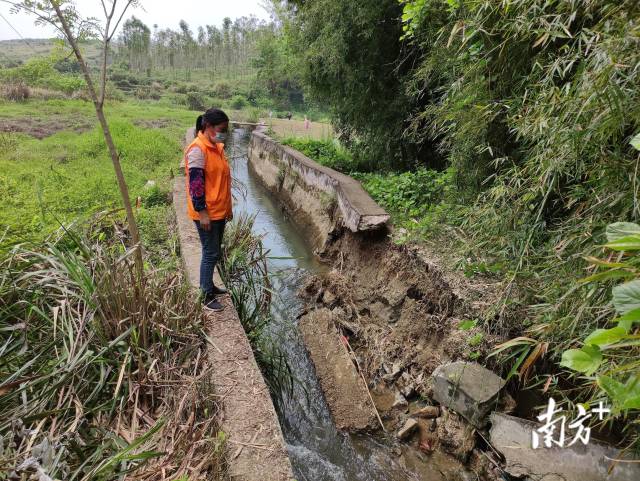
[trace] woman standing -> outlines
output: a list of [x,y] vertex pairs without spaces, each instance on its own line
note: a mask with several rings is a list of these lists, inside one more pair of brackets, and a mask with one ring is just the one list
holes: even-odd
[[196,119],[196,138],[185,150],[185,166],[188,194],[187,199],[189,216],[195,223],[202,244],[202,256],[200,268],[200,287],[203,297],[205,310],[220,311],[224,308],[215,296],[225,294],[226,290],[216,287],[213,282],[214,268],[221,255],[221,245],[226,221],[232,219],[231,179],[230,170],[224,151],[224,143],[227,137],[229,118],[221,109],[210,109]]

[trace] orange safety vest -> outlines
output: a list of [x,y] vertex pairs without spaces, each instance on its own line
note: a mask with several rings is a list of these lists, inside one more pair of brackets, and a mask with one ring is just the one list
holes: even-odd
[[185,150],[184,159],[187,195],[188,213],[189,217],[194,220],[199,220],[199,213],[194,209],[189,191],[189,170],[187,154],[194,147],[199,147],[205,155],[205,198],[210,220],[220,220],[230,218],[232,213],[231,179],[230,168],[224,152],[224,145],[220,143],[211,143],[201,131],[197,136]]

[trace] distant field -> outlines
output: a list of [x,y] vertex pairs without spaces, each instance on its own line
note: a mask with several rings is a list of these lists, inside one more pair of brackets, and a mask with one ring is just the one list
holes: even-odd
[[[49,56],[56,46],[58,39],[29,39],[23,40],[8,40],[0,41],[0,66],[6,65],[8,61],[14,62],[19,61],[24,62],[35,56],[40,57],[44,57]],[[99,42],[94,40],[80,43],[86,58],[90,65],[97,65],[99,60]]]
[[308,138],[316,140],[330,139],[333,135],[333,131],[330,124],[319,122],[310,122],[309,129],[305,129],[304,125],[304,121],[297,120],[275,119],[268,119],[261,119],[266,125],[270,127],[277,136],[284,138],[289,137],[304,138]]

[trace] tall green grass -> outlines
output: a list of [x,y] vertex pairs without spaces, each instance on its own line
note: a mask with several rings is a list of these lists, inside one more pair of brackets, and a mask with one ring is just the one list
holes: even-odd
[[224,237],[223,257],[219,266],[222,278],[230,292],[232,300],[250,342],[257,362],[264,376],[271,393],[276,409],[280,409],[282,397],[292,394],[294,379],[284,351],[279,346],[269,331],[269,325],[272,321],[271,314],[272,289],[267,264],[268,252],[264,250],[261,239],[252,232],[254,218],[243,215],[227,226]]

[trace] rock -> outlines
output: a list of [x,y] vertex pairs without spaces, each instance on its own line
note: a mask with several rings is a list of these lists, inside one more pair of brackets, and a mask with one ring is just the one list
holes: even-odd
[[414,419],[409,418],[405,423],[403,427],[399,430],[397,434],[397,438],[401,440],[405,440],[411,437],[418,428],[418,422]]
[[436,420],[437,426],[437,435],[442,449],[458,458],[461,462],[465,463],[475,446],[475,437],[473,427],[466,423],[463,418],[452,412],[446,412]]
[[406,398],[410,398],[415,393],[415,389],[413,385],[408,385],[404,387],[403,387],[400,392]]
[[500,413],[492,413],[491,420],[490,440],[494,447],[504,455],[506,460],[505,470],[511,475],[517,477],[525,476],[529,479],[536,479],[574,481],[640,481],[640,463],[613,463],[606,458],[625,459],[620,450],[592,440],[586,445],[579,441],[572,446],[532,449],[532,431],[539,426],[535,423]]
[[401,362],[397,361],[393,363],[392,367],[389,367],[388,364],[384,364],[383,366],[387,374],[385,374],[382,378],[385,382],[390,383],[394,382],[402,373],[402,367]]
[[436,418],[440,416],[440,408],[437,406],[426,406],[413,413],[413,416],[421,418],[430,419]]
[[408,403],[404,396],[399,392],[395,390],[395,398],[393,404],[390,406],[393,408],[406,408],[408,405]]
[[433,398],[441,404],[456,411],[463,416],[476,427],[481,428],[488,422],[487,415],[491,409],[495,407],[500,391],[505,384],[504,380],[492,372],[476,363],[459,361],[442,365],[435,369],[432,375],[433,383]]

